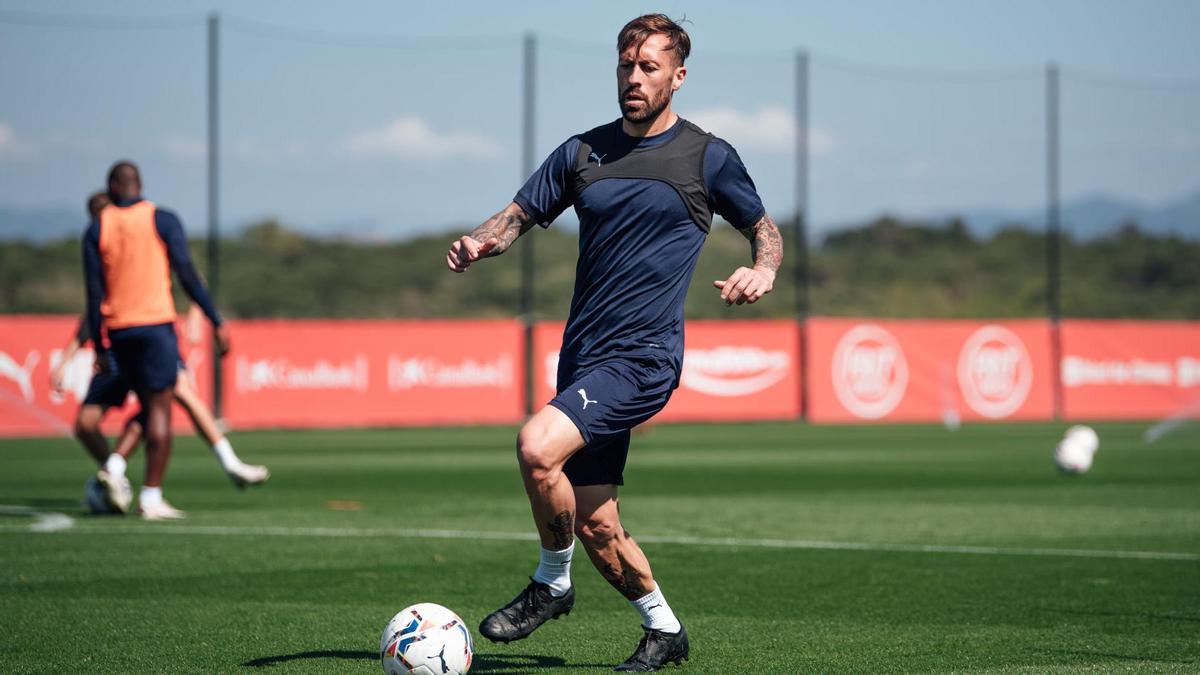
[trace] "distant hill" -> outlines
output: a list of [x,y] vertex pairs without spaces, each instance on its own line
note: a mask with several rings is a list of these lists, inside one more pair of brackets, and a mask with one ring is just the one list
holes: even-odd
[[[1145,234],[1160,236],[1173,235],[1190,239],[1200,239],[1200,189],[1192,193],[1157,206],[1106,194],[1096,194],[1062,202],[1060,209],[1060,221],[1063,232],[1082,242],[1113,234],[1126,224],[1134,221]],[[924,218],[940,222],[960,217],[974,236],[986,239],[1003,229],[1017,225],[1027,228],[1041,230],[1046,220],[1045,206],[1034,209],[1018,210],[990,209],[969,209],[928,214]]]
[[[1063,231],[1078,241],[1090,241],[1113,234],[1124,224],[1134,222],[1144,234],[1158,236],[1172,235],[1200,241],[1200,188],[1188,195],[1157,205],[1106,194],[1097,194],[1063,202],[1060,214]],[[63,204],[39,208],[0,207],[0,241],[21,241],[39,244],[78,237],[85,223],[82,207]],[[1020,209],[967,208],[922,214],[893,213],[902,219],[937,223],[960,219],[966,223],[968,232],[976,238],[989,239],[1001,230],[1015,226],[1041,232],[1045,218],[1044,206]],[[372,220],[332,223],[296,229],[309,237],[341,239],[372,243],[398,242],[458,229],[447,226],[434,226],[402,229]],[[817,226],[816,237],[862,225],[862,221],[833,226]],[[573,232],[573,216],[569,213],[563,216],[560,227]],[[222,226],[226,235],[237,235],[245,226]],[[203,236],[202,223],[193,223],[190,232],[193,236]],[[778,213],[778,220],[783,223],[788,216]]]
[[26,209],[0,206],[0,241],[23,241],[40,244],[80,236],[86,223],[86,217],[82,204],[72,207],[65,205]]
[[[221,282],[217,302],[230,317],[410,318],[505,317],[517,314],[521,278],[520,255],[482,263],[463,276],[448,272],[444,260],[448,237],[440,235],[381,243],[313,237],[269,220],[246,227],[222,241]],[[925,223],[884,218],[829,234],[810,250],[808,299],[815,314],[890,317],[998,318],[1039,316],[1045,313],[1045,239],[1037,232],[1012,228],[984,241],[973,237],[962,222]],[[1066,316],[1200,319],[1200,239],[1180,241],[1127,228],[1110,237],[1084,242],[1068,238],[1062,248],[1062,307]],[[0,241],[0,313],[78,313],[85,301],[77,237],[43,245]],[[791,267],[778,276],[776,291],[762,303],[734,308],[724,306],[711,283],[750,261],[749,243],[730,227],[717,227],[703,247],[686,302],[685,315],[695,319],[793,317],[797,298]],[[546,319],[566,318],[575,278],[578,238],[565,228],[537,229],[517,245],[535,247],[535,316]],[[193,239],[192,252],[199,269],[205,271],[207,247]],[[784,261],[799,259],[788,249]]]

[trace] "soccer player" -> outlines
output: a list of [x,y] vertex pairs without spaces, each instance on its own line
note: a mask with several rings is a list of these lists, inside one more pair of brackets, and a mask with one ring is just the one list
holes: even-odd
[[[164,500],[161,487],[171,449],[170,417],[180,358],[174,324],[176,316],[171,290],[171,270],[175,271],[187,295],[201,308],[215,328],[218,350],[223,354],[229,350],[229,334],[192,264],[183,227],[176,215],[141,198],[141,176],[133,162],[121,161],[112,166],[108,176],[108,194],[110,202],[89,225],[82,240],[87,296],[87,321],[101,374],[110,369],[110,355],[122,377],[136,393],[145,414],[147,468],[139,498],[139,513],[148,520],[184,518],[184,514]],[[101,468],[97,476],[113,504],[120,501],[121,486],[118,477]],[[103,338],[102,324],[107,330],[107,346]]]
[[[264,483],[270,475],[266,466],[247,464],[240,459],[203,399],[195,389],[185,363],[181,359],[173,396],[189,415],[197,432],[209,446],[235,487],[241,488]],[[75,426],[76,434],[92,455],[97,455],[93,448],[100,447],[107,452],[107,446],[99,429],[103,417],[109,407],[122,404],[130,388],[113,369],[92,379],[83,403],[77,415]],[[127,421],[112,453],[103,459],[97,458],[100,468],[112,476],[124,476],[127,460],[135,452],[144,430],[144,415],[140,413]],[[89,339],[86,317],[82,317],[58,364],[50,373],[51,386],[54,391],[62,393],[64,367]],[[200,311],[194,304],[188,310],[188,326],[195,324]],[[112,505],[119,512],[126,512],[128,503]],[[97,437],[102,439],[100,446],[94,442]]]
[[557,373],[557,395],[521,428],[516,442],[519,465],[541,543],[540,561],[530,583],[512,602],[485,618],[478,629],[488,640],[504,642],[525,638],[545,621],[569,613],[575,600],[569,573],[576,535],[593,564],[642,616],[644,634],[633,654],[615,670],[645,672],[689,657],[688,634],[668,604],[644,553],[620,522],[618,499],[632,428],[660,411],[679,382],[683,356],[684,298],[714,213],[722,216],[751,241],[752,267],[740,267],[727,278],[713,282],[727,306],[754,302],[770,292],[782,258],[782,240],[777,226],[766,213],[743,164],[732,146],[679,117],[672,109],[672,97],[685,81],[690,38],[679,25],[662,14],[649,14],[627,23],[618,36],[617,92],[622,118],[568,139],[551,154],[505,209],[450,246],[445,263],[457,273],[481,259],[501,254],[534,225],[548,226],[563,210],[573,205],[580,221],[580,248],[575,286]]

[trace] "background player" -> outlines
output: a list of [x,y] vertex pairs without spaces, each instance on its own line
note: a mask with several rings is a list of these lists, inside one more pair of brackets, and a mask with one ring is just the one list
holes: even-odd
[[684,84],[690,41],[687,33],[667,16],[645,15],[627,24],[619,34],[617,80],[622,119],[571,138],[554,151],[506,208],[451,246],[445,261],[452,271],[463,272],[476,260],[501,254],[535,224],[547,226],[564,210],[573,205],[580,220],[580,250],[575,287],[559,363],[557,396],[522,427],[517,440],[518,460],[542,546],[540,562],[528,586],[512,602],[484,619],[479,632],[495,642],[523,639],[544,622],[570,612],[575,598],[569,574],[575,534],[580,538],[594,565],[642,616],[644,635],[635,652],[617,671],[649,671],[689,657],[688,636],[660,590],[644,553],[620,523],[618,497],[632,428],[659,412],[678,383],[682,365],[684,297],[714,213],[719,213],[750,240],[754,264],[714,283],[726,305],[752,303],[771,291],[783,255],[779,230],[766,212],[740,159],[730,146],[678,117],[671,109],[672,95]]
[[[235,486],[240,488],[264,483],[271,475],[265,466],[244,463],[237,454],[194,385],[185,363],[181,360],[174,393],[175,398],[189,415],[197,432],[206,442]],[[122,404],[129,390],[128,385],[121,379],[116,385],[99,385],[95,390],[105,392],[104,396],[92,397],[93,385],[89,384],[88,394],[77,415],[75,426],[77,435],[93,455],[92,448],[97,445],[91,440],[98,436],[103,438],[100,428],[101,421],[109,406]],[[126,461],[135,451],[145,429],[142,415],[138,414],[128,420],[111,455],[106,459],[97,459],[102,469],[113,475],[125,475]],[[50,371],[51,388],[60,394],[63,389],[63,376],[66,365],[89,339],[86,317],[82,317],[76,331],[64,349],[60,363]],[[195,305],[190,305],[185,326],[187,339],[194,344],[200,340],[198,323],[202,314]],[[93,377],[93,382],[106,379],[119,379],[115,372]]]
[[[171,450],[171,402],[178,377],[179,351],[174,327],[175,313],[170,274],[174,270],[188,296],[201,308],[214,326],[219,351],[224,355],[229,349],[229,334],[192,264],[182,224],[172,212],[161,209],[142,198],[140,173],[133,163],[124,161],[114,164],[108,175],[108,194],[111,204],[103,208],[87,229],[83,243],[84,268],[87,285],[87,318],[101,372],[109,367],[109,349],[122,376],[137,395],[145,415],[147,466],[139,501],[139,512],[147,519],[181,518],[185,515],[164,500],[161,486]],[[103,469],[96,475],[111,497],[120,491],[120,481]],[[107,328],[108,346],[102,338],[101,325]]]

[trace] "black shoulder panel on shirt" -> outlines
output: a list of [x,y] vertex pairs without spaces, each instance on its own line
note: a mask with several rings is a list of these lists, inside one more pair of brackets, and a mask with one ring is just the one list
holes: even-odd
[[686,120],[673,138],[660,145],[647,148],[637,148],[637,139],[624,134],[619,120],[580,134],[581,143],[576,158],[574,177],[574,194],[578,195],[591,184],[607,178],[625,178],[659,180],[668,184],[676,190],[694,222],[706,233],[710,230],[712,217],[707,188],[703,173],[703,161],[706,149],[713,136]]

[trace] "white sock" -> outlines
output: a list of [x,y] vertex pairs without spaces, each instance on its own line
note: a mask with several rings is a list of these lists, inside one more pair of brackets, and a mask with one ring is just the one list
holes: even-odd
[[233,448],[226,438],[222,437],[212,446],[212,450],[217,457],[223,467],[227,470],[241,464],[240,460],[235,453]]
[[640,598],[629,601],[642,617],[643,625],[651,629],[672,633],[678,633],[681,629],[681,624],[667,603],[660,589],[656,584],[655,590]]
[[143,506],[156,506],[162,503],[163,499],[161,487],[156,487],[142,486],[139,497],[139,504]]
[[110,454],[103,464],[103,469],[112,476],[122,476],[126,473],[127,463],[124,457],[114,452]]
[[574,545],[573,541],[571,546],[561,551],[552,551],[541,548],[539,565],[532,578],[536,581],[548,585],[553,596],[561,597],[571,588],[570,569]]

